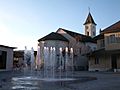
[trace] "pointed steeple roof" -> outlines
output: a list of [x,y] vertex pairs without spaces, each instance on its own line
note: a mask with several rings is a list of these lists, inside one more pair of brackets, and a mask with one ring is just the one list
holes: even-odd
[[94,21],[94,20],[90,12],[89,12],[88,16],[84,24],[84,25],[87,24],[92,23],[96,25],[97,25]]

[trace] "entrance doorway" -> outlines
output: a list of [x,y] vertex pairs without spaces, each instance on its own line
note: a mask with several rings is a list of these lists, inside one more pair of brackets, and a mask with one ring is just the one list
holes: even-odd
[[6,51],[1,51],[0,49],[0,69],[6,69],[6,65],[7,53]]
[[117,56],[116,55],[112,55],[111,58],[111,60],[112,70],[115,69],[117,69]]

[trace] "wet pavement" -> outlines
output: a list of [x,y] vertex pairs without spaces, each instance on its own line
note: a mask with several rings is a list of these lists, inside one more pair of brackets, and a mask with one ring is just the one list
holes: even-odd
[[[113,73],[115,72],[86,72],[88,71],[82,72],[76,71],[72,76],[73,77],[78,79],[75,81],[66,81],[68,82],[64,81],[56,82],[57,81],[53,82],[47,82],[40,80],[39,79],[41,73],[37,72],[38,73],[34,72],[31,74],[28,72],[24,73],[21,71],[11,71],[7,72],[9,71],[5,72],[0,72],[0,90],[120,90],[120,74],[119,72]],[[26,78],[37,77],[38,79],[39,80],[35,79],[15,79],[16,77],[19,78],[24,77]],[[70,74],[69,72],[69,77],[71,77],[71,72]]]

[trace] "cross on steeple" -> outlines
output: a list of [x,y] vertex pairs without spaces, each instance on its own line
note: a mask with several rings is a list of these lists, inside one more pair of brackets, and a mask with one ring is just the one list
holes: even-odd
[[88,7],[88,10],[90,14],[90,7]]
[[96,35],[96,25],[97,25],[94,20],[90,12],[90,8],[88,7],[89,12],[86,20],[84,24],[85,26],[85,35],[93,37],[97,36]]

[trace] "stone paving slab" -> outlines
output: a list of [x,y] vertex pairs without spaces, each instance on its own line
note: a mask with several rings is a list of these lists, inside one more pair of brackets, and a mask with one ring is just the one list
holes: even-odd
[[86,71],[82,72],[76,71],[78,72],[74,72],[74,76],[78,76],[81,77],[85,76],[88,77],[86,76],[92,77],[96,77],[97,79],[98,80],[94,80],[85,82],[72,83],[64,85],[54,86],[45,85],[44,88],[40,89],[29,89],[31,88],[25,89],[12,89],[9,87],[13,85],[10,82],[10,78],[16,76],[20,76],[23,74],[19,71],[13,71],[11,72],[0,72],[0,90],[120,90],[120,72],[115,72],[117,73],[111,72],[88,72]]
[[77,88],[75,89],[77,90],[120,90],[120,73],[106,72],[80,72],[75,75],[80,75],[78,76],[82,75],[86,75],[93,76],[97,77],[97,80],[87,82],[74,84],[70,85]]

